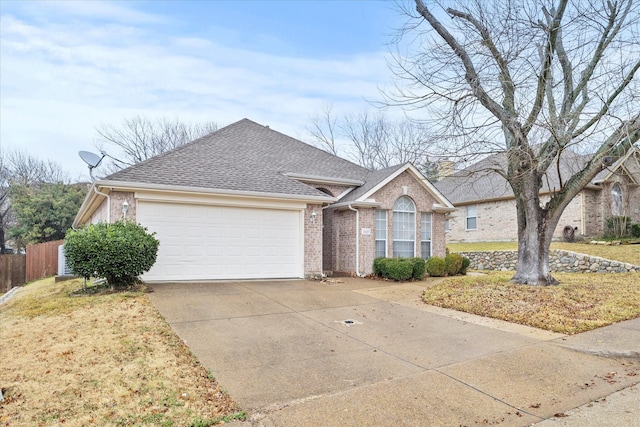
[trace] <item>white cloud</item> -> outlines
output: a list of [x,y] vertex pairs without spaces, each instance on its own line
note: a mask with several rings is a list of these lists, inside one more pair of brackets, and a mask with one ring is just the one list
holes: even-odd
[[13,16],[2,16],[1,106],[2,112],[0,138],[3,146],[19,147],[62,164],[74,174],[87,172],[75,152],[94,149],[95,127],[103,123],[116,124],[135,114],[174,117],[189,121],[214,120],[223,125],[247,117],[299,138],[311,114],[325,101],[334,103],[337,111],[359,110],[367,106],[363,99],[378,97],[378,86],[389,76],[382,51],[349,57],[340,57],[327,60],[279,56],[225,46],[223,41],[159,32],[140,23],[159,22],[164,18],[136,12],[116,4],[100,4],[76,5],[83,2],[61,2],[45,6],[70,15],[92,17],[93,11],[102,18],[111,18],[117,22],[63,20],[35,23]]

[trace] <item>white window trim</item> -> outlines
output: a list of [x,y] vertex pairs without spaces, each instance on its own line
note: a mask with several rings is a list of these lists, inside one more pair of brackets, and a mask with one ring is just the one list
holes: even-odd
[[[465,230],[468,231],[472,231],[477,230],[477,221],[478,223],[477,214],[477,205],[468,205],[465,210]],[[468,228],[468,223],[470,218],[475,218],[475,227],[473,228]],[[475,211],[475,215],[473,216],[469,216],[469,212],[468,212],[470,207],[473,207]]]
[[[394,258],[396,257],[395,252],[395,242],[413,242],[413,253],[411,257],[415,257],[417,250],[417,228],[416,224],[417,220],[417,208],[415,203],[410,197],[406,196],[400,196],[396,201],[392,210],[395,218],[395,212],[402,213],[408,213],[413,214],[413,231],[414,239],[396,239],[395,236],[396,231],[395,228],[395,220],[393,217],[392,220],[394,226],[392,242],[392,253]],[[396,211],[395,206],[400,198],[402,198],[404,197],[410,200],[413,207],[413,211]]]
[[[423,212],[422,211],[420,221],[421,219],[421,240],[420,238],[421,246],[421,257],[424,258],[424,254],[422,252],[422,243],[425,242],[429,242],[429,251],[430,257],[432,256],[433,252],[433,214],[429,212]],[[429,240],[424,240],[422,239],[423,233],[423,229],[424,223],[423,219],[425,215],[430,215],[430,219],[429,224],[430,228],[429,232],[430,238]]]
[[384,210],[380,209],[381,210],[376,210],[375,225],[376,225],[375,236],[375,256],[377,257],[377,241],[383,241],[382,239],[378,239],[378,234],[377,236],[378,230],[378,212],[383,212],[385,221],[384,236],[384,258],[388,257],[388,218],[389,220],[388,210]]

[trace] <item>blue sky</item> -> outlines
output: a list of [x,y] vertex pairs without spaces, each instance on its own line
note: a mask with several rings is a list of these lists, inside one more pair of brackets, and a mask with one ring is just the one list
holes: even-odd
[[0,5],[0,142],[2,150],[19,148],[31,154],[58,162],[75,178],[88,179],[87,169],[77,155],[78,150],[96,151],[96,127],[105,124],[119,125],[125,118],[140,115],[199,122],[212,120],[224,125],[246,117],[298,138],[309,139],[305,130],[311,116],[329,102],[337,113],[356,112],[369,107],[365,99],[380,99],[379,88],[390,85],[392,77],[385,61],[393,34],[404,20],[392,1],[166,1],[104,2],[82,1],[45,2],[1,0]]

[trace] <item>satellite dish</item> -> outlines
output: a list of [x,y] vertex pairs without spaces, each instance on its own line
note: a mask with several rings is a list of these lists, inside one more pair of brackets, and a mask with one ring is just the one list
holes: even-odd
[[79,155],[82,160],[88,165],[91,178],[94,179],[92,174],[92,170],[100,164],[106,154],[102,153],[102,158],[92,152],[84,151],[79,151]]

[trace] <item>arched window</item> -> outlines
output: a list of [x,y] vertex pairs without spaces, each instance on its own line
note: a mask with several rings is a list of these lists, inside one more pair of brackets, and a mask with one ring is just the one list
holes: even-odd
[[415,256],[416,220],[416,207],[413,201],[408,196],[403,196],[396,200],[393,210],[393,256],[406,258]]
[[611,212],[613,216],[623,216],[624,214],[623,197],[623,193],[622,186],[617,182],[613,184],[611,191],[612,203],[611,208]]

